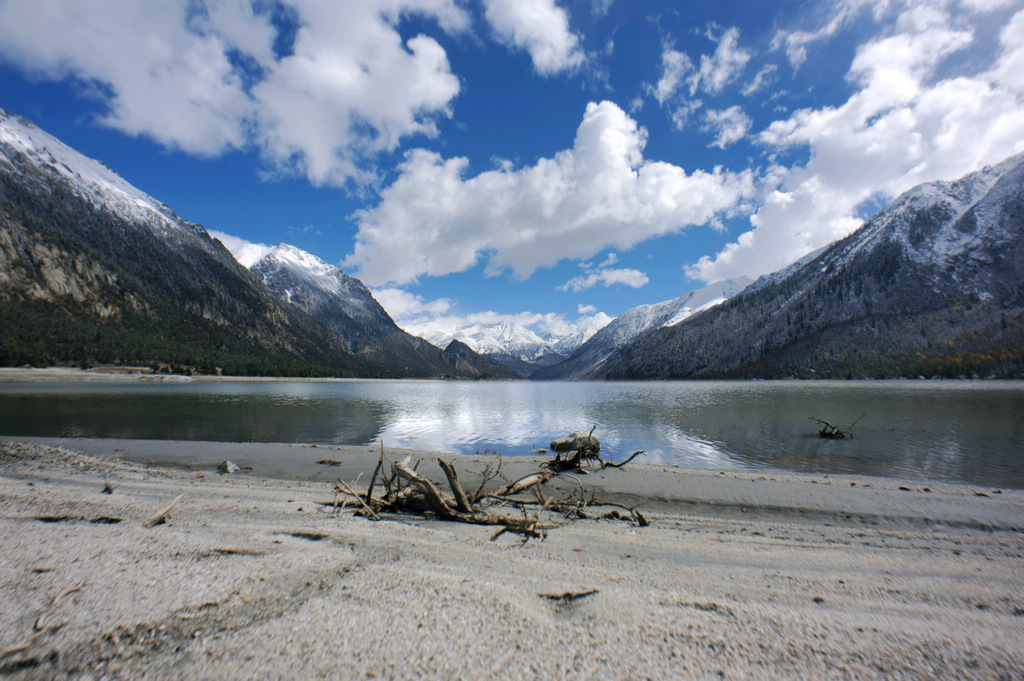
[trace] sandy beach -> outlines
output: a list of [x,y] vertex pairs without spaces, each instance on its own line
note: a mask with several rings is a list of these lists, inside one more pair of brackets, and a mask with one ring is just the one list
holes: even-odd
[[[0,621],[0,675],[18,679],[313,678],[574,678],[1008,679],[1024,677],[1024,492],[855,477],[829,478],[752,471],[690,470],[638,464],[583,477],[598,500],[638,505],[652,524],[644,528],[629,520],[555,518],[544,541],[505,534],[492,542],[493,528],[404,515],[373,521],[319,503],[334,499],[330,479],[367,477],[380,452],[362,448],[107,440],[37,440],[0,443],[0,521],[5,539],[0,565],[4,596]],[[283,455],[309,457],[311,473],[300,480],[273,479],[272,460]],[[484,457],[446,455],[470,484]],[[181,494],[168,522],[147,528],[144,521]],[[418,453],[422,471],[440,485],[444,478],[430,454]],[[254,470],[221,476],[213,468],[226,458]],[[535,460],[506,460],[510,477],[536,466]],[[326,457],[343,465],[315,464]],[[405,453],[387,450],[389,461]]]

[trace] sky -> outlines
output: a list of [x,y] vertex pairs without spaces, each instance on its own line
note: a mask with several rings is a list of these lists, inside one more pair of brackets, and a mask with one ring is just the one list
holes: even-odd
[[403,329],[426,336],[475,322],[513,321],[540,333],[564,334],[605,323],[633,306],[667,300],[716,280],[770,273],[849,233],[898,194],[924,181],[950,180],[1024,150],[1024,0],[690,0],[146,0],[0,0],[0,107],[23,116],[218,236],[244,260],[282,242],[307,250],[362,280]]

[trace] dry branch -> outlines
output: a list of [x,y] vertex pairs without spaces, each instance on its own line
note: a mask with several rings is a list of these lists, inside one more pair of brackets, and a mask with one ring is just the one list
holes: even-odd
[[338,478],[338,482],[343,489],[343,491],[356,498],[372,519],[377,520],[381,519],[366,502],[363,498],[352,490],[351,487],[340,478]]
[[442,498],[433,483],[408,467],[411,458],[407,457],[400,462],[392,464],[392,471],[401,478],[407,481],[417,488],[425,498],[437,515],[444,517],[451,517],[452,509]]
[[159,524],[165,523],[170,517],[170,512],[184,496],[184,494],[180,494],[174,499],[151,516],[143,523],[144,527],[151,528]]
[[612,462],[606,462],[602,461],[602,468],[612,467],[617,468],[623,467],[630,462],[634,458],[639,455],[644,453],[644,449],[636,451],[626,459],[624,461],[616,463]]
[[466,513],[472,513],[474,512],[464,491],[459,481],[457,472],[452,465],[443,459],[438,459],[439,464],[446,476],[456,502],[456,507],[459,512]]

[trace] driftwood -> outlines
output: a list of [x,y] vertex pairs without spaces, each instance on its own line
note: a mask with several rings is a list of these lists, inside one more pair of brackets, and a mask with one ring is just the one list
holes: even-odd
[[[542,519],[546,512],[556,513],[568,518],[603,517],[589,516],[585,510],[592,506],[612,505],[629,511],[629,518],[640,527],[650,524],[638,510],[618,504],[602,504],[593,494],[588,498],[586,489],[579,478],[550,466],[512,481],[502,476],[500,455],[479,474],[482,480],[473,495],[467,493],[454,466],[444,458],[437,459],[450,492],[441,490],[438,485],[417,471],[419,461],[414,464],[409,456],[390,465],[390,477],[384,473],[385,459],[382,445],[380,458],[371,477],[367,491],[361,495],[353,489],[354,485],[338,479],[334,500],[318,502],[338,513],[338,494],[355,499],[359,506],[354,513],[379,521],[384,513],[404,513],[427,514],[445,520],[499,527],[490,538],[494,540],[506,533],[520,534],[525,541],[531,538],[543,538],[554,525]],[[563,498],[547,497],[542,491],[543,485],[557,477],[571,478],[579,487]],[[639,450],[620,463],[604,462],[597,458],[602,467],[621,467],[643,452]],[[489,492],[486,488],[500,475],[506,482]],[[379,479],[382,489],[380,496],[375,496]]]
[[852,432],[848,431],[844,431],[837,427],[832,425],[825,421],[814,417],[808,417],[809,419],[822,424],[819,434],[820,438],[833,439],[841,439],[852,438],[853,436]]
[[151,528],[159,524],[163,524],[171,517],[170,512],[184,496],[184,494],[180,494],[174,499],[151,516],[143,523],[144,527]]
[[[600,469],[623,467],[644,451],[639,449],[623,461],[617,463],[603,460],[600,454],[601,446],[599,438],[593,435],[596,425],[585,435],[578,433],[574,433],[554,441],[550,444],[551,450],[556,453],[554,457],[543,465],[550,470],[558,472],[574,470],[584,473],[589,473],[583,466],[589,462],[595,462]],[[564,453],[567,458],[561,458]]]

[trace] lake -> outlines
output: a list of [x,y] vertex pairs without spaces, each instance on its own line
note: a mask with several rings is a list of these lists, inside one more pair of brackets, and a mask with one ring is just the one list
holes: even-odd
[[[637,449],[645,450],[643,461],[686,466],[779,469],[819,473],[850,473],[966,483],[994,487],[1024,488],[1024,381],[962,381],[495,382],[370,380],[364,381],[199,381],[171,382],[73,382],[0,384],[0,434],[231,441],[294,442],[363,445],[382,440],[389,446],[470,453],[489,451],[519,456],[547,446],[554,437],[596,426],[605,458],[621,460]],[[829,441],[818,436],[819,425],[811,416],[853,433],[851,438]]]

